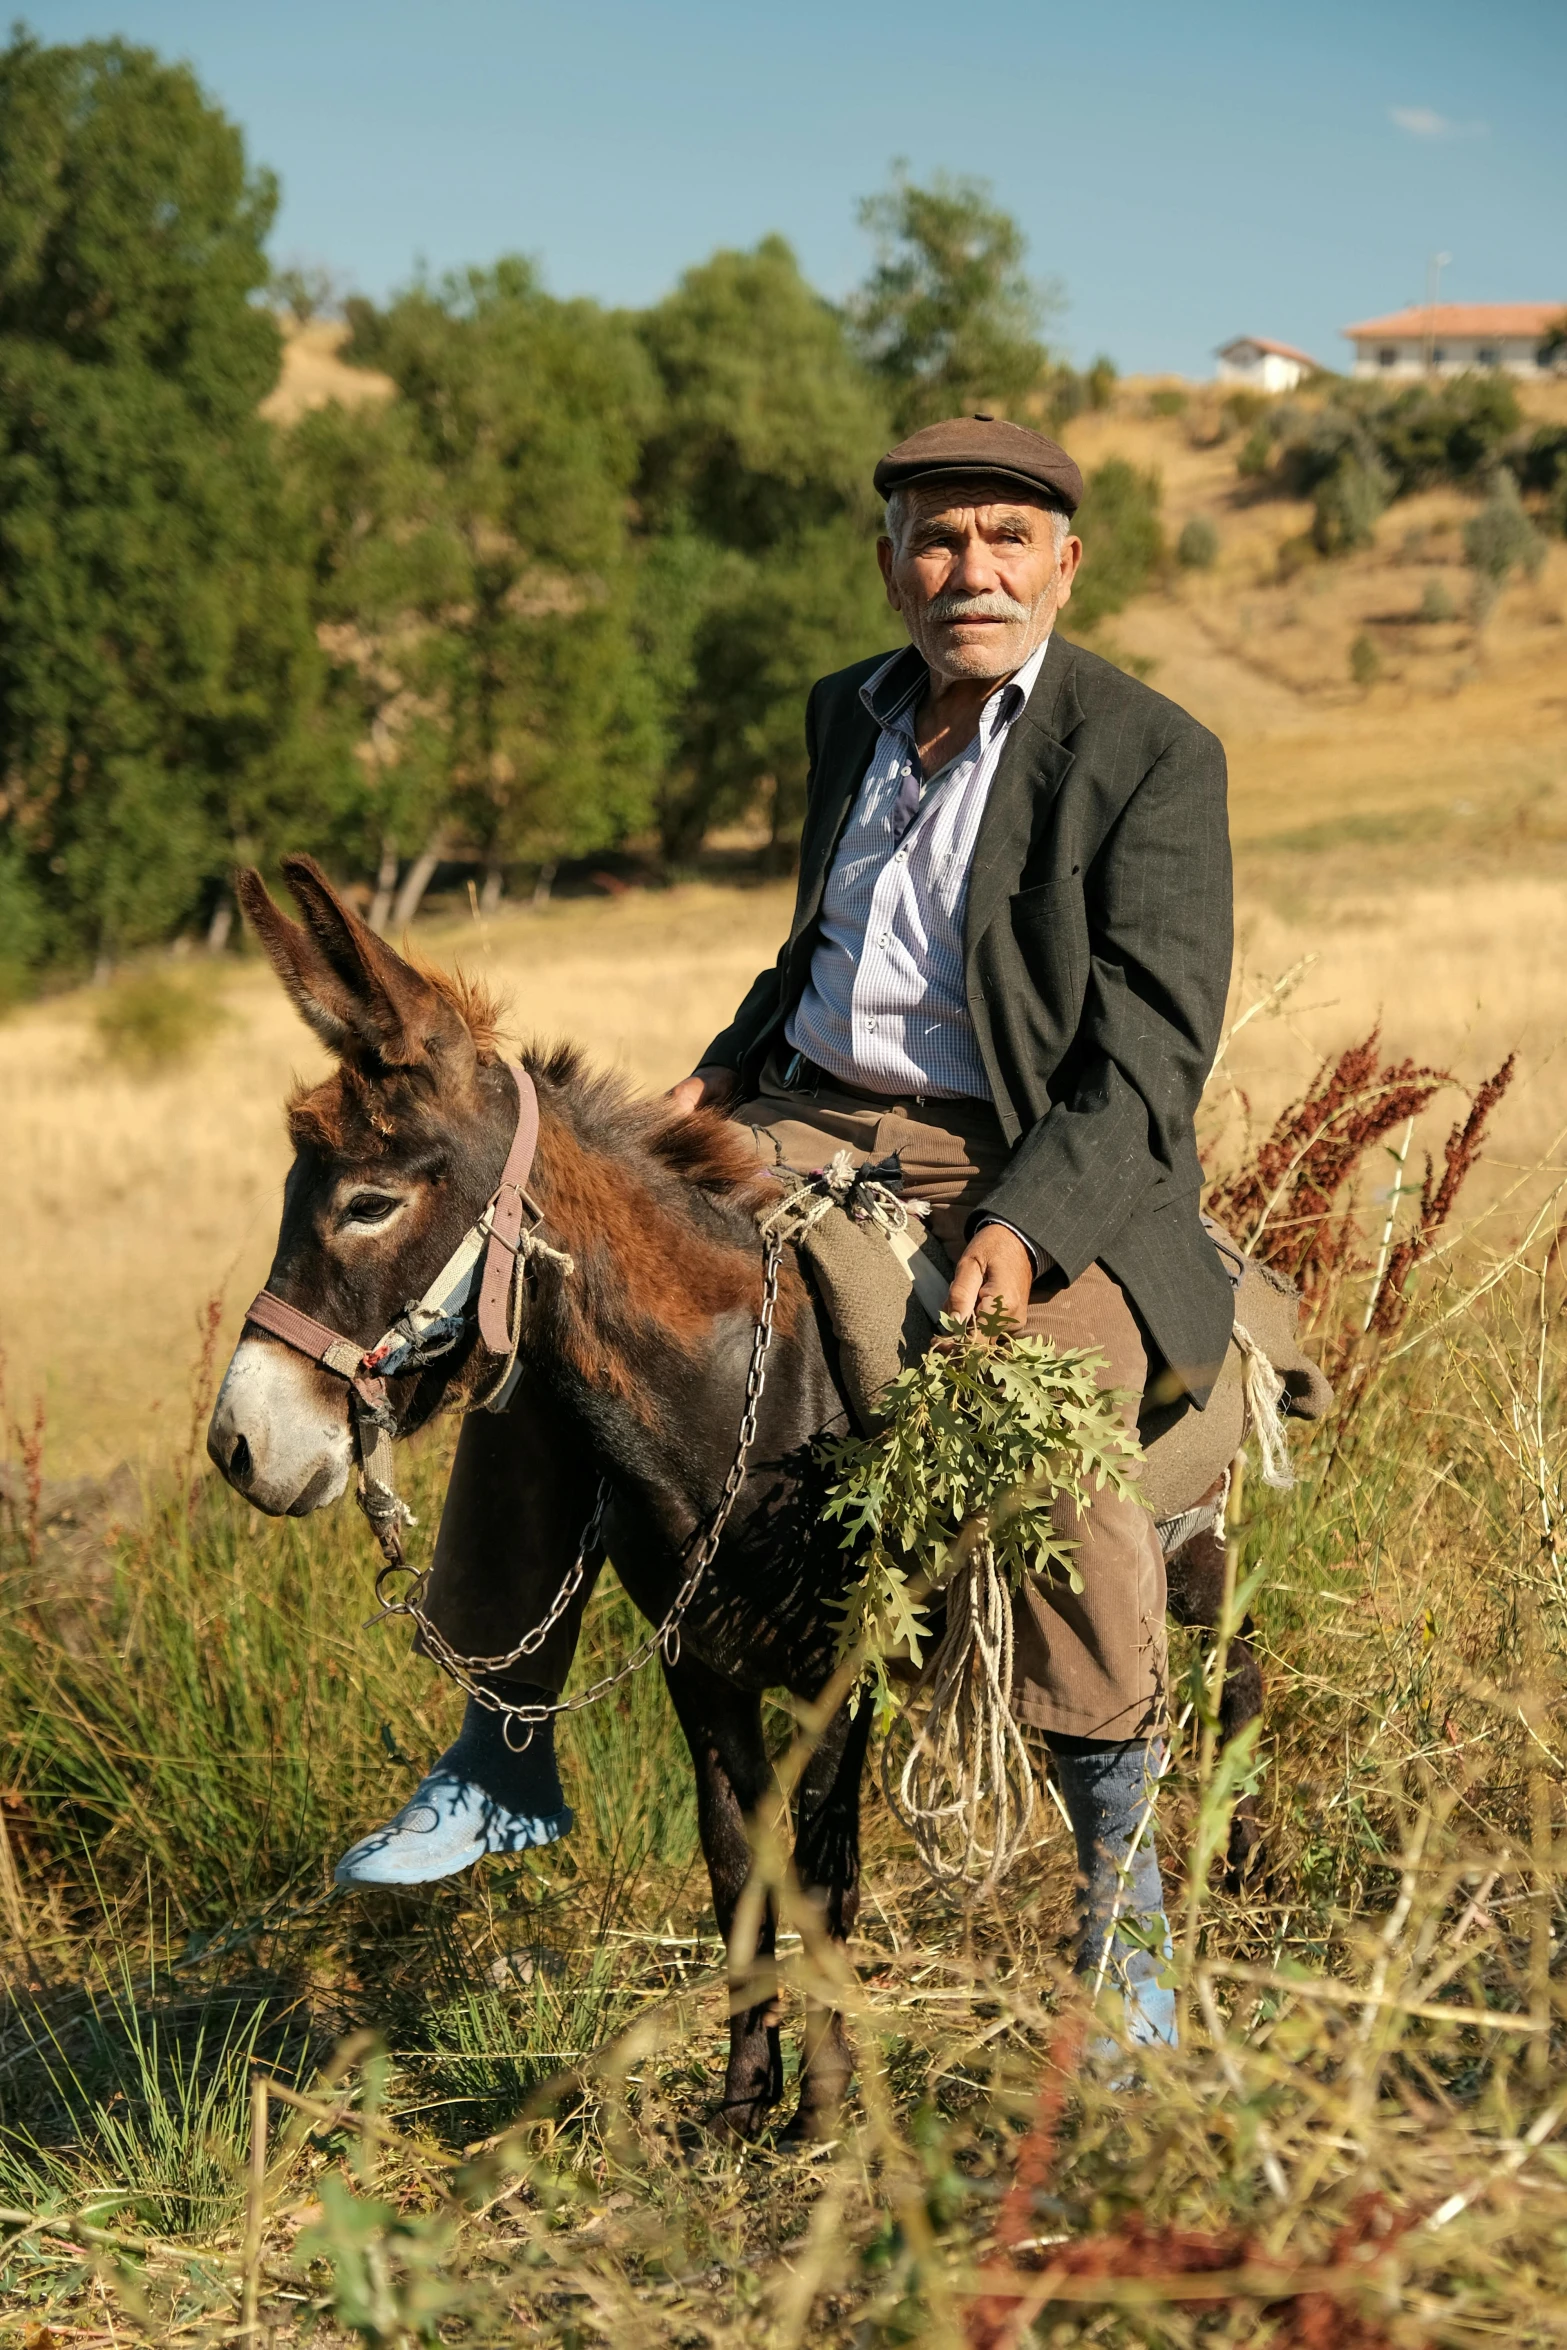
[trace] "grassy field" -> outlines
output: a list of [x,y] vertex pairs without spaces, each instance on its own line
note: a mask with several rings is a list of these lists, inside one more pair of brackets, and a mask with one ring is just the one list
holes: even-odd
[[[1296,1490],[1244,1489],[1234,1561],[1259,1623],[1269,1707],[1255,1755],[1217,1754],[1208,1697],[1217,1660],[1180,1646],[1183,1724],[1160,1812],[1185,2017],[1183,2048],[1132,2068],[1085,2065],[1063,1962],[1071,1867],[1058,1830],[984,1906],[928,1885],[878,1796],[868,1804],[867,1905],[845,1977],[784,1885],[789,2020],[825,1973],[852,2012],[861,2068],[838,2142],[810,2153],[727,2150],[702,2127],[722,2076],[725,1991],[680,1737],[653,1677],[568,1728],[564,1762],[579,1825],[562,1845],[401,1902],[334,1899],[329,1863],[451,1734],[453,1693],[370,1613],[367,1543],[352,1512],[269,1525],[199,1473],[202,1328],[213,1295],[220,1356],[269,1259],[285,1157],[280,1100],[316,1050],[255,958],[178,961],[14,1013],[0,1030],[7,1135],[0,1290],[9,1450],[57,1478],[135,1463],[134,1479],[70,1521],[35,1522],[24,1470],[0,1516],[0,1675],[9,1752],[0,1786],[0,2339],[25,2345],[423,2340],[768,2350],[895,2345],[1274,2343],[1312,2350],[1558,2343],[1567,2245],[1562,1473],[1563,1293],[1551,1215],[1513,1257],[1562,1175],[1567,746],[1561,652],[1567,547],[1503,600],[1481,644],[1410,619],[1462,505],[1393,509],[1368,555],[1279,579],[1279,551],[1302,517],[1247,501],[1206,407],[1155,419],[1138,392],[1070,436],[1089,463],[1114,448],[1162,468],[1171,522],[1209,512],[1223,540],[1216,571],[1175,579],[1112,623],[1116,647],[1223,733],[1232,758],[1242,951],[1235,1017],[1290,982],[1229,1044],[1204,1121],[1220,1169],[1319,1063],[1381,1020],[1386,1044],[1475,1082],[1516,1049],[1520,1072],[1465,1203],[1466,1237],[1429,1272],[1398,1346],[1362,1355],[1351,1407],[1300,1446]],[[778,940],[788,891],[698,882],[474,920],[437,908],[418,944],[500,978],[522,1033],[572,1033],[652,1086],[684,1070]],[[1242,1895],[1223,1889],[1214,1861],[1229,1803],[1257,1778],[1271,1872]],[[630,1612],[611,1587],[595,1601],[581,1672],[626,1646]],[[410,1463],[425,1538],[437,1511],[448,1433],[437,1431]],[[1348,685],[1347,644],[1369,628],[1385,659],[1368,693]],[[1463,1103],[1439,1096],[1414,1144],[1438,1143]]]

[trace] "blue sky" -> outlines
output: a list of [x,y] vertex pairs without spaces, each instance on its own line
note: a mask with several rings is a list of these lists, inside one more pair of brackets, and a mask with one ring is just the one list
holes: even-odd
[[49,41],[119,34],[188,60],[283,184],[275,256],[325,262],[362,291],[383,296],[423,261],[436,270],[517,250],[536,257],[554,291],[644,304],[710,251],[782,230],[824,292],[842,295],[869,257],[854,208],[902,155],[918,177],[936,169],[984,175],[1027,230],[1035,272],[1059,279],[1068,300],[1052,338],[1080,362],[1105,349],[1122,368],[1210,373],[1212,345],[1239,331],[1277,336],[1341,365],[1340,326],[1421,296],[1430,252],[1451,254],[1442,289],[1450,299],[1567,299],[1567,9],[1560,0],[1317,0],[1290,7],[1235,0],[991,0],[982,8],[919,0],[566,0],[262,0],[39,0],[27,19]]

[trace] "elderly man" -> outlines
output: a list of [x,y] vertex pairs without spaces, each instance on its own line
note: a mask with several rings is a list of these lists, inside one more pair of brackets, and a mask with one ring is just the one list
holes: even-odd
[[[909,1192],[933,1202],[933,1227],[956,1259],[949,1310],[963,1316],[992,1304],[1065,1345],[1097,1348],[1109,1383],[1142,1401],[1144,1424],[1204,1402],[1230,1336],[1230,1285],[1201,1224],[1193,1116],[1218,1038],[1231,956],[1230,876],[1222,747],[1178,707],[1053,632],[1083,552],[1069,522],[1083,492],[1078,467],[1054,441],[980,415],[925,428],[883,457],[873,476],[888,513],[878,560],[910,645],[819,681],[805,713],[812,772],[791,936],[672,1099],[728,1107],[784,1163],[812,1166],[839,1147],[876,1160],[898,1151]],[[1169,2030],[1169,1999],[1153,1979],[1163,1894],[1147,1811],[1165,1703],[1164,1562],[1147,1512],[1107,1493],[1076,1526],[1082,1594],[1042,1581],[1017,1603],[1018,1709],[1045,1737],[1075,1831],[1085,1888],[1080,1963],[1102,1972],[1107,1942],[1145,2037]],[[543,1738],[518,1758],[498,1745],[493,1716],[471,1706],[463,1734],[395,1822],[344,1857],[345,1881],[420,1881],[560,1832],[571,1821]],[[560,1573],[537,1529],[478,1500],[483,1429],[468,1424],[442,1529],[436,1584],[502,1549],[542,1614]],[[558,1690],[570,1661],[569,1638],[536,1669]]]

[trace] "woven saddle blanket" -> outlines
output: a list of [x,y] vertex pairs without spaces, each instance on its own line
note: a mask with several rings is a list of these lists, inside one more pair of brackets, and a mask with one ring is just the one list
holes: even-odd
[[[879,1424],[881,1393],[902,1368],[923,1356],[937,1332],[952,1273],[951,1259],[901,1196],[901,1172],[894,1162],[857,1166],[845,1151],[824,1168],[808,1173],[784,1167],[775,1170],[784,1194],[761,1222],[795,1245],[837,1342],[841,1383],[862,1432]],[[1315,1420],[1331,1407],[1334,1390],[1297,1338],[1300,1295],[1291,1283],[1244,1252],[1220,1226],[1204,1218],[1233,1290],[1235,1333],[1206,1408],[1147,1414],[1142,1487],[1169,1550],[1198,1530],[1201,1505],[1239,1451],[1258,1404],[1254,1357],[1272,1366],[1276,1414]]]

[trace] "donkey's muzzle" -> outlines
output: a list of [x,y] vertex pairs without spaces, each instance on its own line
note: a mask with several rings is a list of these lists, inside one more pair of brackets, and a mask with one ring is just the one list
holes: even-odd
[[226,1480],[253,1505],[269,1516],[304,1515],[340,1497],[348,1483],[355,1459],[345,1385],[287,1347],[270,1339],[246,1338],[235,1351],[208,1425],[207,1453]]

